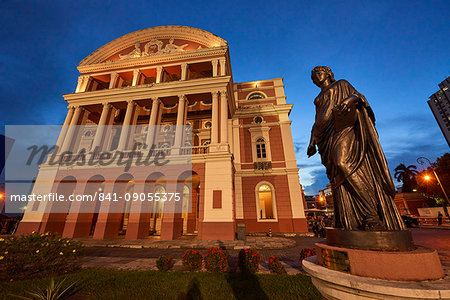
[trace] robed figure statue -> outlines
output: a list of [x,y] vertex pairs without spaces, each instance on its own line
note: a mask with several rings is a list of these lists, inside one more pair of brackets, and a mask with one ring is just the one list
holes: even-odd
[[369,230],[373,231],[396,230],[407,230],[394,203],[395,187],[389,171],[385,157],[380,145],[375,127],[375,118],[372,110],[364,96],[356,91],[352,85],[345,80],[335,80],[331,69],[325,66],[317,66],[312,71],[311,80],[322,90],[314,101],[316,109],[315,122],[312,129],[310,142],[307,152],[309,157],[315,154],[317,146],[323,164],[326,168],[327,175],[331,183],[334,200],[335,228],[340,228],[348,230]]

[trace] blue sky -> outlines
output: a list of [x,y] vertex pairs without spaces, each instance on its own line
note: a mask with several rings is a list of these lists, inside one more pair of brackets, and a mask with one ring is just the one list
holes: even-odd
[[391,170],[400,163],[416,164],[416,157],[426,156],[433,160],[450,150],[426,102],[431,94],[437,91],[439,82],[450,76],[448,1],[319,1],[208,1],[76,1],[0,1],[0,41],[1,45],[0,68],[2,79],[0,86],[0,126],[16,124],[61,124],[65,118],[66,106],[61,95],[75,91],[78,73],[76,67],[81,60],[99,47],[125,34],[145,28],[164,25],[184,25],[208,30],[229,42],[234,81],[238,82],[283,77],[288,103],[295,104],[291,114],[293,135],[301,180],[307,194],[314,194],[328,183],[318,156],[308,159],[305,153],[314,116],[313,100],[319,91],[310,80],[310,70],[317,65],[327,65],[332,68],[337,79],[346,78],[360,92],[366,96],[376,115],[380,140]]

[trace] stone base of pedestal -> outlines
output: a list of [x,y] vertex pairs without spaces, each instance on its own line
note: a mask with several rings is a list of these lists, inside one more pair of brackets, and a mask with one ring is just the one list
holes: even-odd
[[444,274],[437,251],[416,245],[416,249],[411,251],[379,251],[352,249],[332,246],[322,243],[316,243],[317,250],[318,264],[333,270],[345,272],[353,275],[390,280],[412,281],[433,280],[442,278]]
[[[303,268],[311,277],[313,283],[326,300],[339,299],[353,300],[372,299],[450,299],[450,278],[447,277],[439,280],[417,281],[404,281],[384,280],[358,276],[342,272],[329,269],[318,264],[316,256],[305,259],[302,263]],[[427,267],[425,262],[421,269],[426,271]]]

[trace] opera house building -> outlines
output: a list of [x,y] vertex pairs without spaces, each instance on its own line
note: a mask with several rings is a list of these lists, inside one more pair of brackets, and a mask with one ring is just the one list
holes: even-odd
[[[293,105],[287,103],[282,78],[267,79],[234,83],[228,42],[213,34],[199,29],[182,26],[162,26],[137,31],[118,38],[101,47],[82,60],[77,68],[80,73],[75,91],[63,96],[68,105],[67,115],[56,143],[59,150],[77,153],[82,149],[125,155],[142,151],[152,145],[152,151],[174,163],[189,155],[189,167],[178,167],[176,163],[160,167],[140,165],[131,157],[129,168],[82,164],[53,166],[47,162],[41,164],[32,193],[85,194],[109,193],[127,201],[102,201],[65,203],[65,210],[58,210],[56,204],[42,202],[28,203],[17,233],[40,232],[56,232],[65,237],[103,239],[121,237],[135,240],[157,235],[163,240],[172,240],[188,235],[204,240],[232,240],[237,238],[238,227],[244,224],[246,233],[295,233],[308,231],[304,211],[305,204],[295,156],[289,115]],[[128,201],[135,196],[123,197],[119,195],[155,195],[173,192],[181,204],[188,198],[189,208],[181,211],[173,210],[177,206],[163,201]],[[146,145],[142,149],[135,145]]]

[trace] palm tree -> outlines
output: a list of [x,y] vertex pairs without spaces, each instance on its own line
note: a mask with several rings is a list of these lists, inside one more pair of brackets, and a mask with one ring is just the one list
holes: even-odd
[[397,181],[403,183],[402,188],[402,192],[411,192],[413,188],[417,185],[415,178],[416,175],[418,174],[417,167],[414,165],[405,166],[402,162],[394,169],[395,173],[394,176]]

